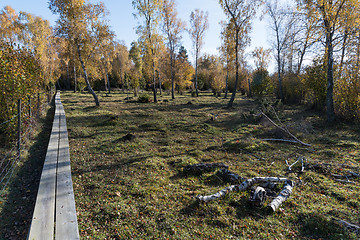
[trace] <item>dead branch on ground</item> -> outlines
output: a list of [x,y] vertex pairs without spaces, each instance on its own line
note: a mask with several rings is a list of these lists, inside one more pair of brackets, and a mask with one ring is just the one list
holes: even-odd
[[306,158],[302,156],[300,156],[293,164],[289,165],[288,161],[286,159],[285,161],[288,167],[288,171],[291,172],[292,170],[291,168],[297,163],[301,160],[301,170],[299,171],[303,172],[305,167],[304,166],[304,161],[306,161]]
[[[285,127],[280,126],[277,124],[269,117],[263,112],[261,112],[262,117],[263,116],[271,123],[276,127],[287,134],[295,140],[277,139],[261,139],[264,141],[279,141],[288,142],[299,143],[305,146],[309,147],[312,145],[303,142],[300,140],[294,135]],[[279,121],[281,123],[279,118],[278,117],[276,113],[275,114]]]
[[338,220],[334,218],[333,219],[333,220],[340,224],[342,226],[349,230],[349,231],[354,232],[358,235],[360,235],[360,226],[353,224],[350,223],[346,221],[342,220]]

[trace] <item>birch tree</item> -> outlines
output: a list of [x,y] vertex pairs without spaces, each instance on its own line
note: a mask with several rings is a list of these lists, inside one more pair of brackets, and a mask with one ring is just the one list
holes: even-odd
[[221,38],[222,42],[222,43],[219,49],[220,51],[223,62],[225,62],[226,73],[225,88],[225,94],[224,99],[227,99],[228,92],[229,86],[228,87],[230,73],[233,68],[233,63],[235,59],[235,54],[234,49],[235,51],[235,46],[234,42],[232,38],[234,35],[234,28],[233,23],[232,25],[230,21],[229,23],[222,22],[222,30],[220,38]]
[[33,52],[40,64],[42,73],[46,80],[50,81],[55,78],[55,73],[58,67],[58,55],[54,46],[57,44],[55,38],[53,30],[50,25],[49,21],[45,20],[38,16],[33,15],[25,12],[20,12],[18,21],[17,23],[19,31],[18,34],[18,39],[19,43],[28,49]]
[[235,82],[233,92],[228,105],[229,108],[232,107],[234,101],[239,80],[239,52],[241,49],[244,50],[245,46],[249,44],[250,41],[249,34],[251,30],[251,21],[255,16],[257,7],[258,7],[261,1],[243,0],[219,0],[219,4],[220,4],[229,20],[234,26],[235,36],[234,40],[235,44],[235,71],[236,73],[235,78]]
[[170,61],[171,83],[171,89],[172,99],[175,99],[174,92],[174,83],[175,79],[174,75],[175,71],[174,70],[174,66],[176,58],[176,52],[179,47],[181,38],[181,33],[184,29],[185,25],[177,16],[177,12],[175,8],[175,4],[174,0],[164,0],[164,3],[162,11],[163,21],[163,32],[165,33],[167,41],[167,46],[169,50],[170,54]]
[[197,98],[198,96],[198,60],[200,56],[202,45],[203,47],[203,39],[205,35],[205,31],[207,30],[209,26],[208,21],[208,13],[202,11],[198,9],[195,9],[195,11],[191,13],[190,18],[190,27],[188,31],[192,40],[193,44],[195,59],[195,88]]
[[141,57],[141,50],[138,43],[134,41],[131,43],[131,47],[129,52],[129,56],[133,63],[132,76],[133,74],[132,81],[132,85],[134,89],[134,95],[136,96],[138,95],[138,91],[140,84],[140,79],[144,78],[143,77],[142,75],[143,65],[143,61]]
[[132,0],[132,4],[137,13],[133,14],[136,18],[140,17],[144,17],[144,25],[139,27],[137,32],[145,39],[144,45],[145,44],[148,51],[152,67],[153,90],[154,98],[154,102],[157,102],[156,83],[156,78],[155,57],[156,59],[155,43],[157,35],[156,33],[159,22],[161,9],[163,2],[160,0]]
[[305,0],[301,2],[307,11],[310,12],[320,19],[321,19],[321,32],[325,38],[325,51],[327,71],[327,79],[326,102],[326,106],[327,120],[331,123],[335,121],[335,115],[333,95],[334,95],[334,49],[336,45],[337,36],[342,26],[344,26],[344,20],[351,17],[352,12],[350,7],[352,3],[358,6],[359,2],[355,0],[335,0],[331,1],[315,0]]
[[15,10],[10,6],[6,6],[1,10],[0,15],[0,38],[12,44],[16,42],[17,40],[17,34],[19,34],[20,30],[18,24],[17,24],[19,17]]
[[88,74],[87,69],[91,64],[89,64],[92,57],[101,49],[103,42],[107,40],[112,34],[106,22],[106,17],[108,13],[103,3],[97,4],[87,3],[86,5],[83,0],[72,0],[68,1],[62,0],[49,0],[49,7],[52,12],[59,15],[59,19],[57,21],[57,31],[58,35],[67,39],[75,48],[82,67],[87,88],[94,98],[96,106],[100,105],[98,98],[91,86]]
[[271,27],[274,33],[275,40],[273,42],[273,47],[275,51],[275,56],[277,67],[277,75],[279,87],[279,97],[283,102],[284,100],[283,86],[282,79],[282,75],[285,59],[284,59],[289,46],[290,41],[293,37],[293,25],[295,20],[291,14],[286,7],[280,6],[279,0],[270,0],[266,2],[266,9],[269,16],[271,20]]

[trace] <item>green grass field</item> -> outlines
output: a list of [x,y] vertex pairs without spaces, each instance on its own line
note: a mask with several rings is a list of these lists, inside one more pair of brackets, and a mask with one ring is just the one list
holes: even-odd
[[[347,170],[359,173],[360,161],[360,127],[356,124],[339,124],[335,127],[329,127],[319,113],[305,110],[305,106],[277,106],[276,110],[281,121],[301,140],[313,146],[309,147],[290,143],[261,141],[265,138],[283,138],[282,133],[254,115],[262,108],[257,101],[239,96],[233,109],[226,109],[227,100],[203,93],[196,99],[187,94],[171,100],[169,95],[160,96],[160,103],[139,103],[125,100],[126,94],[117,92],[109,95],[99,93],[101,107],[95,107],[91,95],[66,92],[61,95],[67,118],[74,189],[81,238],[86,239],[289,239],[358,239],[357,235],[345,229],[336,222],[341,219],[359,226],[360,190],[359,178],[350,179],[353,183],[339,183],[332,174],[347,174]],[[249,200],[250,192],[233,192],[220,200],[203,204],[193,200],[196,195],[214,193],[229,185],[217,177],[214,171],[197,176],[182,174],[183,166],[203,162],[228,164],[230,170],[245,178],[260,176],[288,177],[296,183],[292,196],[275,212],[271,213],[266,206],[261,207],[253,206]],[[288,173],[285,161],[294,162],[301,155],[307,159],[304,173],[298,173],[299,166],[293,166],[294,172]],[[213,115],[219,115],[215,121],[210,120]]]

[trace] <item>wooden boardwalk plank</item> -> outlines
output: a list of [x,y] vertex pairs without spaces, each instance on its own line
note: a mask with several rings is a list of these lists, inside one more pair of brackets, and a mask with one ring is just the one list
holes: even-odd
[[33,240],[40,240],[44,239],[45,240],[53,239],[54,231],[55,207],[55,200],[57,157],[58,153],[59,137],[59,125],[60,117],[58,109],[56,109],[51,133],[48,147],[47,152],[44,163],[42,172],[36,201],[31,225],[29,234],[28,239]]
[[58,161],[57,182],[56,205],[56,220],[55,235],[55,239],[79,239],[79,235],[76,212],[72,181],[71,173],[70,158],[68,138],[68,134],[67,130],[65,113],[62,105],[59,105],[60,123],[60,133],[59,154]]
[[54,239],[54,231],[55,233],[55,239],[79,239],[79,235],[73,189],[71,175],[70,158],[68,138],[65,113],[60,98],[60,93],[58,92],[55,97],[55,113],[52,130],[40,182],[32,221],[28,237],[31,240],[47,240]]

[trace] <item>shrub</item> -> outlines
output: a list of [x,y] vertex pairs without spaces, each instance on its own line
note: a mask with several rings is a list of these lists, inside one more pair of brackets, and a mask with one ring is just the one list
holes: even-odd
[[254,94],[257,95],[261,96],[269,94],[273,92],[273,86],[267,70],[261,68],[256,70],[255,71],[253,74],[253,79],[251,83],[251,89]]
[[141,103],[147,103],[151,102],[151,97],[147,94],[141,94],[138,99],[138,102]]
[[297,104],[301,103],[304,98],[305,93],[304,84],[298,76],[294,74],[286,74],[283,79],[283,92],[285,100],[285,102],[290,103],[297,103]]
[[[17,102],[20,98],[24,104],[28,102],[29,96],[35,97],[34,96],[47,86],[47,84],[41,72],[41,68],[39,62],[32,53],[19,47],[15,47],[7,43],[0,42],[0,117],[0,123],[7,121],[17,114]],[[0,133],[6,133],[10,137],[14,132],[16,121],[12,121],[7,124],[1,126]],[[25,117],[25,112],[22,113]]]
[[336,114],[342,118],[351,120],[360,119],[360,83],[358,77],[354,77],[348,76],[349,77],[342,78],[336,81],[335,85],[334,98]]
[[317,59],[315,60],[314,60],[312,65],[306,68],[306,73],[304,79],[304,83],[306,90],[306,98],[305,100],[309,103],[313,104],[316,108],[321,109],[325,106],[326,94],[327,77],[326,70],[326,64],[324,60],[325,59]]

